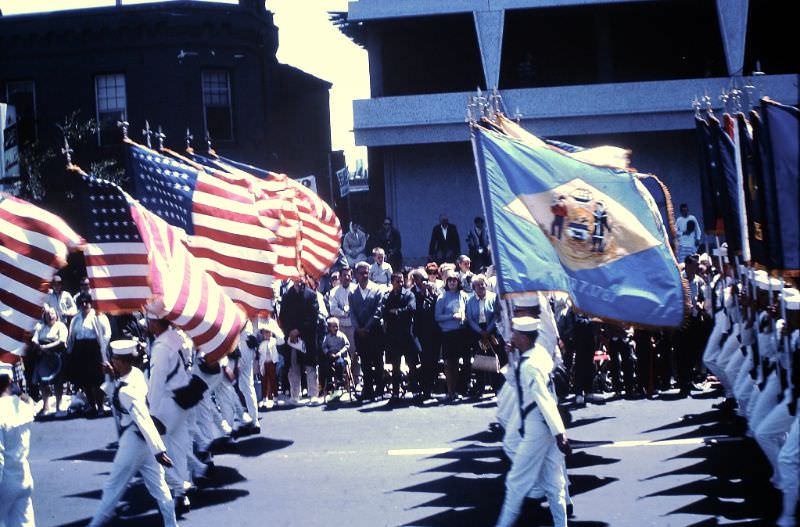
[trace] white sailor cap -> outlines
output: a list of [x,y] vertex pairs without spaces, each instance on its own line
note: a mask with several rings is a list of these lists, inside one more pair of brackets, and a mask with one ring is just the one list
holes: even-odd
[[703,253],[699,255],[698,260],[699,263],[706,263],[710,264],[711,262],[711,258],[708,253]]
[[0,376],[6,375],[10,377],[11,378],[13,378],[13,366],[12,364],[0,361]]
[[781,289],[782,284],[781,280],[775,277],[771,277],[766,273],[761,274],[756,274],[755,281],[758,288],[763,291],[771,291],[776,292]]
[[512,300],[514,307],[535,307],[539,306],[539,297],[538,293],[528,293],[518,297],[514,297]]
[[113,354],[122,356],[123,355],[130,355],[134,356],[138,355],[138,341],[129,339],[124,340],[119,340],[111,342],[109,345]]
[[793,288],[786,288],[783,292],[783,298],[785,303],[786,309],[792,311],[796,311],[800,310],[800,290]]
[[512,318],[512,329],[517,331],[526,332],[538,331],[540,327],[540,321],[538,318],[527,316],[522,317],[516,317]]

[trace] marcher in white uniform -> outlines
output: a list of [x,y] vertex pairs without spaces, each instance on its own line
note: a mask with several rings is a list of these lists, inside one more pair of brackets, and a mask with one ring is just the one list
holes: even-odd
[[148,323],[149,332],[155,337],[150,349],[150,362],[148,388],[148,402],[151,415],[166,427],[164,438],[168,454],[174,462],[174,467],[166,471],[166,478],[180,511],[187,510],[189,503],[185,493],[191,482],[191,475],[188,468],[187,461],[192,449],[192,440],[189,432],[188,411],[177,404],[173,396],[173,391],[189,384],[190,376],[187,370],[187,358],[183,351],[185,339],[166,319],[157,319],[149,318]]
[[778,527],[793,527],[797,525],[796,511],[798,504],[798,481],[800,477],[800,413],[795,417],[786,441],[779,454],[778,463],[781,479],[779,486],[783,494],[783,503],[782,514],[777,523]]
[[247,432],[255,434],[259,434],[261,430],[259,425],[258,400],[255,389],[254,374],[254,366],[256,363],[256,354],[258,347],[258,342],[253,330],[253,324],[248,320],[240,334],[238,348],[240,355],[237,365],[238,375],[238,386],[244,398],[246,406],[246,410],[251,419]]
[[513,346],[521,351],[521,359],[516,369],[518,399],[522,403],[509,422],[509,427],[518,427],[520,438],[512,463],[512,467],[506,478],[506,494],[497,527],[509,527],[514,525],[519,515],[525,497],[536,487],[541,488],[547,497],[555,527],[567,527],[566,499],[566,486],[561,457],[571,452],[552,388],[551,373],[553,369],[553,361],[550,353],[536,342],[540,325],[539,320],[532,317],[518,317],[513,319],[511,341]]
[[26,396],[22,398],[11,394],[11,384],[13,377],[13,367],[9,364],[0,362],[0,525],[11,527],[35,527],[35,522],[32,501],[33,481],[28,461],[30,441],[30,430],[35,414],[34,404]]
[[137,341],[123,340],[111,343],[112,365],[104,364],[105,369],[116,377],[116,382],[103,384],[103,390],[111,396],[112,403],[117,410],[122,431],[108,481],[104,486],[101,501],[89,526],[101,526],[110,521],[114,514],[114,509],[134,475],[139,471],[147,489],[157,502],[165,527],[177,526],[174,505],[164,474],[164,467],[171,467],[173,463],[166,453],[166,447],[156,429],[147,407],[147,384],[143,373],[133,365],[137,351]]

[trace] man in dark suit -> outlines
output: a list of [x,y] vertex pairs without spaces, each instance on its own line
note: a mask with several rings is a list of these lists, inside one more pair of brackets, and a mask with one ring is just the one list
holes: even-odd
[[[300,392],[301,371],[305,369],[307,380],[308,395],[315,403],[318,396],[318,381],[316,372],[318,361],[318,322],[319,306],[316,293],[311,288],[307,288],[303,280],[298,278],[282,297],[279,321],[286,336],[286,343],[281,351],[286,360],[286,366],[289,371],[290,392],[294,403],[299,398]],[[296,363],[292,362],[295,357]]]
[[446,262],[454,262],[457,256],[461,254],[460,239],[456,226],[449,223],[448,215],[442,214],[439,219],[439,224],[433,228],[429,245],[429,260],[439,263]]
[[[418,363],[418,350],[412,331],[413,319],[416,308],[415,298],[411,291],[403,290],[404,278],[402,273],[396,272],[391,275],[391,290],[385,293],[381,300],[379,308],[375,316],[379,320],[383,319],[385,326],[385,346],[388,357],[392,365],[392,401],[399,399],[399,392],[401,373],[401,362],[404,355],[410,372],[408,377],[416,379],[416,367]],[[409,379],[409,390],[414,392],[416,388]]]
[[377,395],[382,395],[384,386],[383,379],[383,351],[380,322],[375,317],[381,297],[381,292],[375,284],[369,281],[369,264],[363,261],[356,264],[355,271],[355,276],[358,286],[354,291],[349,294],[350,316],[355,338],[356,348],[361,359],[363,379],[363,385],[362,400],[372,400],[376,395],[376,383],[377,385]]

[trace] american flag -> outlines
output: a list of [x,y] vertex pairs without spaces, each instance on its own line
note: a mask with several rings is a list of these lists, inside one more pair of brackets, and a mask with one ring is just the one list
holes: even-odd
[[143,206],[170,224],[186,232],[186,244],[189,252],[197,258],[211,276],[235,302],[239,303],[250,317],[271,308],[277,258],[271,243],[275,235],[264,225],[258,211],[255,196],[247,181],[224,174],[207,171],[185,159],[180,159],[171,154],[158,152],[128,141],[129,173],[133,181],[134,195]]
[[24,351],[27,338],[41,317],[45,294],[43,290],[58,269],[65,266],[68,252],[77,249],[83,240],[61,218],[25,201],[0,193],[0,361],[12,363],[18,361]]
[[218,168],[230,172],[242,171],[257,176],[262,182],[264,203],[269,207],[270,200],[274,202],[276,193],[282,199],[290,199],[296,208],[299,232],[296,238],[296,244],[300,265],[305,272],[317,279],[329,270],[338,257],[342,234],[341,225],[338,218],[330,206],[308,188],[283,174],[278,174],[228,159],[220,157],[208,161]]
[[170,225],[137,202],[114,184],[89,176],[76,167],[72,168],[82,176],[78,194],[86,214],[84,233],[86,240],[85,258],[91,290],[99,311],[114,313],[129,312],[143,308],[158,316],[166,318],[189,335],[197,348],[202,350],[212,361],[229,353],[246,321],[245,315],[206,271],[204,265],[187,250],[184,244],[185,232]]

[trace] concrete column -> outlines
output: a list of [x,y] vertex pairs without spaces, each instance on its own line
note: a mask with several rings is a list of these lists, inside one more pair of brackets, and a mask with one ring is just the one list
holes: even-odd
[[729,76],[742,75],[745,51],[749,0],[716,0],[718,17]]
[[496,10],[494,11],[477,11],[473,12],[486,85],[487,90],[497,87],[499,82],[505,10]]

